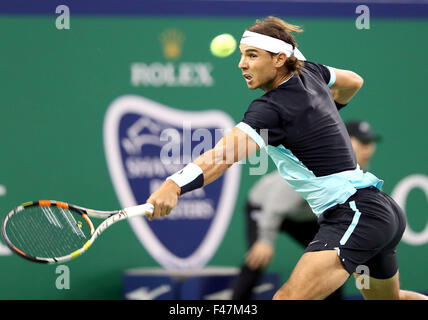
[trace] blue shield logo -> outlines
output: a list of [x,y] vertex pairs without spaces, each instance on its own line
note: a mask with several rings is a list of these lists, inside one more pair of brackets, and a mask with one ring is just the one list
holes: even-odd
[[[234,126],[233,120],[226,114],[218,110],[194,112],[177,110],[140,96],[126,95],[115,100],[109,107],[105,116],[103,133],[106,158],[113,185],[122,207],[127,207],[144,203],[150,195],[165,179],[201,154],[211,149],[226,132]],[[166,217],[148,222],[145,217],[136,217],[129,220],[131,226],[141,243],[159,264],[168,269],[202,268],[209,261],[216,251],[227,229],[234,208],[239,186],[241,170],[239,165],[234,165],[221,177],[209,185],[181,196],[177,207]]]

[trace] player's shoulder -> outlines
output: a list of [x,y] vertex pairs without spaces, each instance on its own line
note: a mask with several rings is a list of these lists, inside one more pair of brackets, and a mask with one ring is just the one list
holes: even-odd
[[274,89],[255,99],[250,103],[249,110],[253,109],[261,109],[259,108],[265,109],[269,109],[276,110],[278,106],[276,95],[273,91],[275,91],[275,89]]
[[302,72],[304,76],[307,76],[307,79],[312,79],[316,82],[318,82],[321,78],[324,83],[329,83],[330,80],[332,76],[331,75],[331,68],[323,64],[317,62],[309,61],[305,61],[304,63],[304,67],[302,68]]
[[325,72],[327,68],[325,65],[317,62],[311,61],[304,61],[303,71],[304,70],[311,72]]

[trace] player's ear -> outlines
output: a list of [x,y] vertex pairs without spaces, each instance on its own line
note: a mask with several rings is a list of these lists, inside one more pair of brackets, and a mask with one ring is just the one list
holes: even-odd
[[280,68],[285,64],[287,57],[284,52],[281,52],[274,56],[274,61],[275,67]]

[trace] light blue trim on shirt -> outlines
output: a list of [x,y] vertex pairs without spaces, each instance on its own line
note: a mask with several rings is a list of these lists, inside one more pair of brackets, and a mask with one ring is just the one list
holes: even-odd
[[349,204],[351,208],[355,213],[352,221],[348,228],[344,234],[340,241],[340,245],[345,245],[349,238],[353,232],[358,223],[361,213],[356,206],[355,201],[351,201]]
[[330,73],[330,80],[328,84],[328,87],[331,87],[336,81],[336,74],[332,67],[326,66],[328,69]]
[[278,87],[283,84],[287,82],[292,78],[293,78],[294,74],[294,72],[289,78],[278,85]]
[[247,124],[243,122],[241,122],[237,124],[236,127],[245,133],[252,139],[257,143],[260,148],[261,149],[266,147],[266,145],[264,141],[260,135],[250,126]]
[[292,152],[281,145],[274,147],[270,145],[267,148],[269,155],[275,163],[280,174],[294,190],[298,192],[308,203],[315,214],[319,216],[326,210],[335,205],[343,203],[359,189],[371,186],[374,186],[380,189],[384,182],[369,172],[364,173],[357,164],[357,169],[340,172],[329,175],[318,177],[301,162]]

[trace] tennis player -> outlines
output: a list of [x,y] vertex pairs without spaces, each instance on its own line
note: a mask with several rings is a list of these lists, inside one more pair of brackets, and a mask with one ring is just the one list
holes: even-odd
[[403,212],[391,198],[380,190],[384,182],[369,172],[363,172],[357,163],[348,133],[338,111],[347,105],[363,84],[363,79],[352,71],[328,67],[314,62],[298,60],[295,55],[296,43],[291,33],[303,31],[297,26],[291,25],[276,17],[269,17],[258,21],[244,32],[240,42],[241,58],[238,65],[249,89],[263,89],[264,94],[251,103],[241,122],[222,138],[215,146],[166,180],[146,201],[154,205],[153,219],[169,214],[176,205],[180,195],[210,183],[223,174],[233,163],[244,159],[259,149],[266,149],[283,178],[308,202],[312,210],[318,217],[320,229],[298,262],[288,280],[274,295],[274,299],[323,299],[342,285],[362,264],[370,270],[370,289],[361,289],[362,295],[367,299],[421,299],[426,297],[417,293],[400,290],[396,247],[402,236],[406,224]]
[[[233,287],[232,300],[248,300],[252,298],[254,288],[262,276],[265,269],[269,264],[275,253],[275,242],[279,232],[284,232],[304,248],[312,241],[319,229],[319,224],[308,203],[284,181],[286,180],[275,170],[264,176],[250,189],[245,207],[245,216],[248,245],[249,249]],[[345,122],[357,160],[362,170],[367,171],[372,157],[376,148],[376,143],[381,137],[373,132],[370,125],[367,121],[355,120]],[[341,287],[324,299],[329,300],[342,300],[344,295]]]

